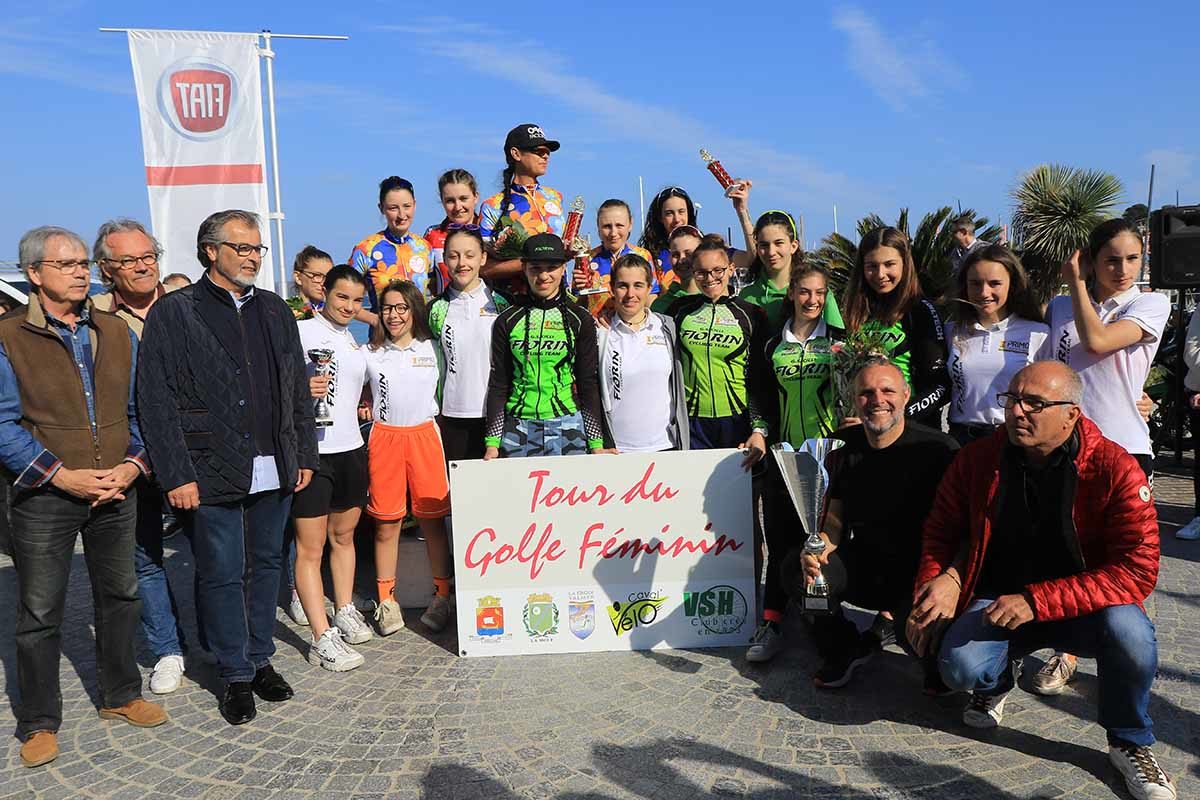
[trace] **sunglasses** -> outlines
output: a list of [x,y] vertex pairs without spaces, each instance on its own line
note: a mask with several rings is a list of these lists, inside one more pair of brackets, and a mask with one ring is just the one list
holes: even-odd
[[678,226],[672,230],[669,238],[673,241],[677,236],[684,235],[691,235],[703,239],[703,234],[698,228],[692,225],[683,224]]
[[481,228],[479,225],[472,223],[449,223],[446,227],[446,231],[457,231],[459,230],[480,232]]

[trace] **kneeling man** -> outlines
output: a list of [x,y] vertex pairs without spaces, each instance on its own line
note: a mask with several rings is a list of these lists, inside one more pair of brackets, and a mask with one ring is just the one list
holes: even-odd
[[1082,385],[1076,372],[1058,361],[1037,362],[1018,372],[998,400],[1005,410],[1005,428],[965,448],[945,475],[924,530],[915,606],[908,622],[908,637],[919,653],[933,648],[944,629],[938,655],[939,673],[950,688],[973,692],[963,720],[974,727],[995,727],[1001,722],[1006,695],[1015,685],[1020,657],[1035,650],[1053,648],[1096,659],[1099,678],[1099,722],[1107,732],[1110,757],[1134,797],[1175,800],[1175,788],[1149,749],[1155,740],[1147,708],[1157,665],[1155,630],[1140,604],[1154,588],[1159,567],[1159,533],[1152,495],[1137,461],[1081,414]]

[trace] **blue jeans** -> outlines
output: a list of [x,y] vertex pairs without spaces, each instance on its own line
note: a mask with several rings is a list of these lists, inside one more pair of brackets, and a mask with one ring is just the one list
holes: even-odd
[[115,709],[141,696],[142,685],[134,648],[140,605],[133,565],[136,496],[96,507],[50,487],[14,495],[11,511],[13,556],[18,585],[18,602],[15,640],[17,655],[17,679],[21,700],[16,713],[18,734],[23,738],[36,731],[58,731],[62,721],[62,699],[59,679],[61,634],[70,571],[76,538],[82,533],[84,555],[92,590],[96,646],[96,666],[102,706]]
[[282,558],[283,530],[290,510],[292,493],[283,491],[268,491],[248,496],[240,502],[200,506],[196,511],[183,513],[184,525],[192,544],[198,580],[197,613],[208,647],[216,658],[219,675],[227,682],[252,681],[256,670],[268,664],[275,650],[273,637]]
[[1154,625],[1137,605],[1116,605],[1076,618],[1046,622],[1029,622],[1012,631],[988,624],[982,611],[994,601],[984,598],[974,600],[948,630],[939,649],[938,666],[942,679],[952,689],[994,696],[1008,692],[1014,687],[1009,662],[1039,649],[1050,648],[1097,660],[1099,686],[1099,724],[1106,730],[1109,742],[1149,746],[1155,742],[1148,710],[1150,692],[1157,667],[1157,646]]
[[183,655],[184,636],[174,595],[169,584],[164,564],[162,529],[162,493],[144,477],[137,482],[137,520],[134,559],[139,595],[142,601],[141,627],[151,654],[157,660],[169,655]]

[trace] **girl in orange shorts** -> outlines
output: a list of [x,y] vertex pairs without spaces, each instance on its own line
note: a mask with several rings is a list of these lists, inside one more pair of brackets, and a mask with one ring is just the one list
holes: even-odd
[[450,512],[449,489],[440,433],[434,420],[439,410],[440,356],[432,341],[425,302],[418,288],[410,281],[392,281],[378,296],[379,321],[373,326],[366,360],[373,401],[372,412],[374,422],[368,445],[369,479],[368,513],[376,519],[375,554],[379,600],[375,618],[380,634],[387,636],[405,626],[394,595],[400,527],[410,505],[423,533],[435,585],[435,596],[420,621],[434,631],[441,631],[448,622],[451,564],[444,518]]

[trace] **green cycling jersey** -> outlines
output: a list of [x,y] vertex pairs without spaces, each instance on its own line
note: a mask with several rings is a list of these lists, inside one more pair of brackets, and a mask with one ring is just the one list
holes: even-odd
[[673,309],[680,341],[683,372],[689,417],[720,418],[749,414],[752,427],[765,428],[767,423],[759,412],[758,395],[765,366],[761,357],[766,323],[761,309],[738,298],[723,297],[714,302],[703,295],[691,295],[680,299]]
[[765,351],[770,362],[778,394],[779,423],[771,428],[777,431],[777,439],[798,447],[805,439],[827,437],[838,425],[833,377],[834,361],[833,344],[844,340],[844,330],[820,321],[811,338],[798,342],[791,333],[791,322],[789,318],[781,332],[770,340]]

